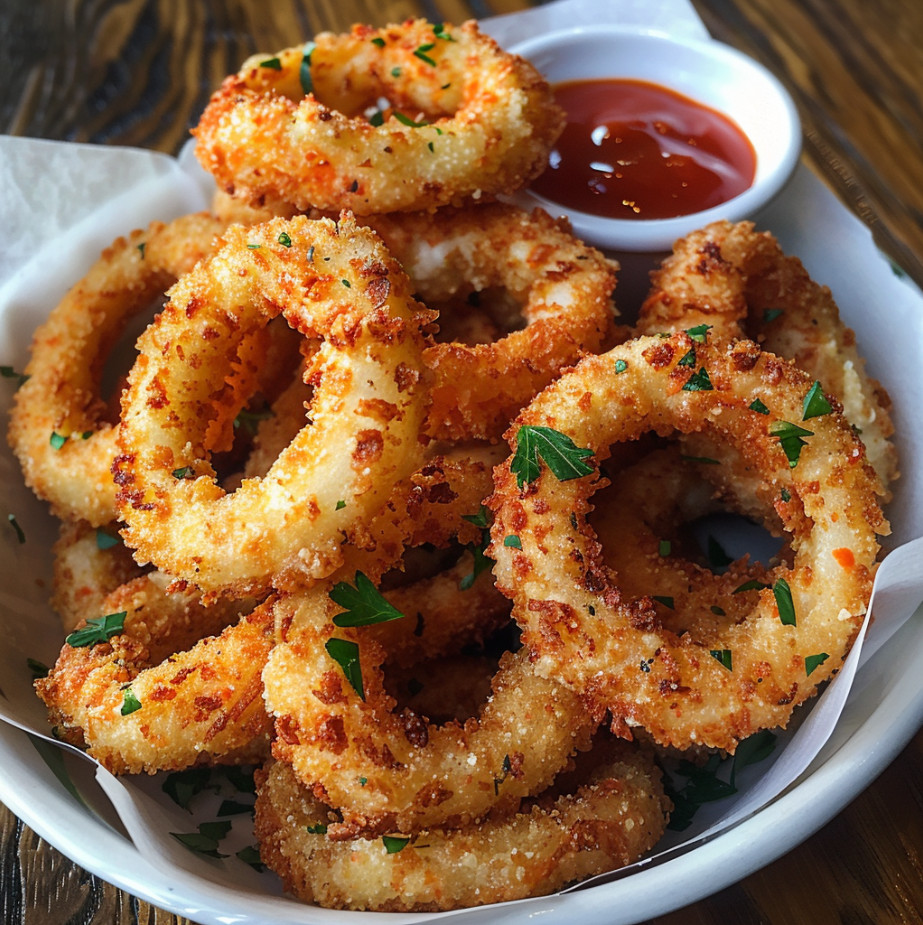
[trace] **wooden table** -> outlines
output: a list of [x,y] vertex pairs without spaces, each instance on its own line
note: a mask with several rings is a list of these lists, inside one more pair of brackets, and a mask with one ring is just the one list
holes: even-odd
[[[5,0],[0,15],[0,132],[38,137],[135,145],[176,153],[211,90],[252,51],[280,49],[324,28],[342,30],[356,20],[379,24],[417,14],[453,21],[522,9],[526,0],[342,0],[337,5],[324,0],[235,1],[135,0],[56,3],[37,0]],[[807,160],[874,231],[881,246],[921,284],[923,273],[923,2],[908,0],[694,0],[712,35],[755,55],[784,81],[796,98],[805,129]],[[656,925],[822,925],[847,922],[885,925],[923,921],[923,731],[876,782],[819,833],[772,865],[702,902],[655,920]],[[164,925],[186,921],[138,900],[80,870],[0,806],[0,919],[5,923],[96,925]]]

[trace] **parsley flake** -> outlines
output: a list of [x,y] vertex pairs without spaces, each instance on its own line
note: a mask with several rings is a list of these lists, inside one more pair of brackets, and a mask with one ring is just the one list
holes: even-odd
[[262,61],[258,64],[262,68],[281,71],[282,67],[281,60],[277,57],[273,57]]
[[783,625],[796,626],[796,618],[793,600],[790,587],[787,581],[783,578],[779,578],[772,586],[773,593],[777,606],[780,620]]
[[694,341],[705,344],[707,336],[707,332],[711,329],[712,326],[704,323],[685,330],[686,332]]
[[306,826],[306,830],[309,834],[324,835],[328,832],[328,826],[323,823],[317,823],[312,825]]
[[253,250],[260,249],[261,245],[257,243],[248,243],[246,248]]
[[791,501],[791,494],[788,489],[783,487],[780,491],[780,496],[782,501],[787,503],[787,502]]
[[749,409],[757,413],[765,415],[770,414],[769,409],[758,397],[749,405]]
[[394,111],[393,116],[400,123],[408,127],[415,128],[423,127],[429,125],[430,123],[426,121],[421,121],[417,122],[399,111]]
[[658,552],[661,557],[667,557],[671,554],[672,548],[671,541],[667,540],[660,540],[658,546]]
[[468,590],[474,583],[479,575],[490,568],[491,561],[485,554],[490,541],[489,529],[491,520],[489,508],[482,504],[477,515],[463,515],[463,519],[480,528],[481,532],[480,542],[467,544],[465,548],[470,552],[473,558],[473,571],[459,580],[459,590]]
[[127,716],[141,709],[142,703],[133,692],[130,687],[124,689],[123,696],[123,703],[120,712],[121,716]]
[[37,679],[45,677],[49,674],[50,670],[49,666],[33,658],[27,658],[26,663],[32,675],[33,679]]
[[499,787],[506,779],[511,772],[512,766],[509,755],[507,753],[504,757],[501,767],[501,772],[499,776],[495,776],[493,780],[495,795],[499,795]]
[[445,24],[440,22],[433,25],[433,32],[436,37],[443,40],[453,42],[457,40],[448,32],[446,30]]
[[380,48],[385,47],[385,40],[381,37],[375,37],[371,39],[371,43],[376,46]]
[[341,279],[341,281],[342,285],[346,288],[351,288],[351,284],[350,281],[344,278],[345,279]]
[[826,661],[830,656],[826,653],[819,653],[805,657],[805,667],[806,677],[813,673],[812,672]]
[[313,82],[311,74],[311,57],[317,45],[313,42],[308,42],[304,47],[302,60],[300,65],[299,74],[300,83],[304,94],[307,95],[313,93]]
[[235,856],[244,863],[248,865],[258,872],[265,871],[265,866],[262,862],[258,846],[254,845],[249,845],[237,851]]
[[390,73],[392,77],[396,79],[401,77],[402,70],[400,67],[393,67]]
[[518,488],[534,481],[540,476],[540,459],[560,482],[592,474],[595,469],[584,461],[594,455],[591,449],[577,447],[569,436],[550,428],[542,426],[522,425],[517,434],[517,448],[511,464],[511,472],[516,475]]
[[522,545],[520,537],[515,535],[509,535],[504,538],[503,543],[504,547],[522,550]]
[[806,445],[805,437],[813,436],[813,432],[786,421],[774,421],[769,428],[770,434],[778,438],[782,449],[788,460],[790,468],[795,468],[799,460],[802,448]]
[[338,511],[344,509],[347,505],[345,500],[341,499],[336,502],[335,509]]
[[715,605],[711,605],[710,610],[714,615],[721,616],[725,616],[726,614],[725,610],[719,606]]
[[687,391],[706,391],[713,390],[713,386],[710,380],[708,372],[704,367],[701,367],[697,373],[693,373],[681,389]]
[[56,450],[60,450],[64,446],[68,439],[68,437],[57,433],[58,432],[52,432],[49,442],[52,448]]
[[377,624],[403,618],[404,614],[388,602],[364,572],[357,571],[355,575],[355,587],[344,581],[336,583],[329,593],[330,599],[345,609],[333,618],[333,623],[339,627],[357,627]]
[[228,856],[218,851],[218,843],[231,831],[231,821],[223,821],[221,822],[208,822],[200,824],[197,832],[189,833],[179,833],[171,832],[170,834],[186,847],[195,852],[207,856],[220,859]]
[[766,324],[770,323],[778,318],[785,313],[783,309],[775,308],[777,309],[766,309],[763,313],[763,320]]
[[292,240],[289,234],[283,231],[279,234],[278,239],[278,243],[289,249],[292,245]]
[[413,53],[415,57],[436,68],[437,63],[433,58],[426,54],[426,52],[430,51],[435,47],[435,43],[428,43],[419,46]]
[[383,126],[384,120],[384,114],[381,110],[377,110],[369,116],[369,124],[375,127]]
[[677,366],[684,367],[690,367],[694,368],[696,361],[695,349],[691,348],[678,362]]
[[675,604],[674,597],[670,596],[663,596],[653,595],[651,600],[658,602],[671,609],[675,609]]
[[65,642],[74,648],[91,646],[106,641],[113,636],[120,634],[124,631],[124,621],[127,615],[127,610],[95,618],[90,618],[86,621],[86,625],[74,631],[66,637]]
[[628,365],[626,361],[622,359],[615,360],[614,369],[616,374],[620,374],[626,371],[628,367]]
[[803,415],[802,420],[807,420],[814,417],[823,416],[832,412],[832,407],[823,392],[821,385],[819,381],[815,381],[803,400]]
[[410,842],[410,838],[405,837],[387,836],[382,836],[382,842],[385,849],[388,854],[394,854],[400,852]]
[[18,522],[14,514],[8,514],[8,521],[16,534],[20,544],[24,544],[26,540],[25,534],[22,528]]
[[351,641],[333,637],[326,642],[325,648],[328,653],[340,666],[346,678],[355,691],[364,702],[365,697],[359,657],[359,649],[357,644]]
[[211,770],[207,768],[190,768],[182,771],[170,773],[163,782],[161,789],[180,807],[188,810],[192,799],[208,786],[211,776]]
[[193,475],[193,467],[189,466],[185,466],[173,470],[171,474],[176,480],[183,480]]
[[145,256],[146,242],[141,242],[136,246],[138,251],[139,251],[140,257],[143,260]]
[[733,671],[732,662],[732,654],[731,650],[725,649],[720,650],[710,650],[710,655],[716,659],[723,667],[730,671]]
[[18,380],[17,381],[17,387],[20,386],[28,380],[29,376],[25,374],[19,373],[11,366],[7,365],[0,365],[0,377]]
[[769,588],[769,585],[754,579],[745,582],[738,586],[732,593],[735,594],[753,590],[761,590]]

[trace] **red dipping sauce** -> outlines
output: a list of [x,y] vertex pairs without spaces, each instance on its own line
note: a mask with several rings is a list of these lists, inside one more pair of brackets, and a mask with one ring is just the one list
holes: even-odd
[[724,115],[670,89],[644,81],[607,79],[564,82],[555,87],[555,97],[567,114],[567,124],[549,158],[549,167],[531,186],[532,191],[563,206],[599,216],[622,219],[664,219],[694,213],[728,201],[751,186],[756,172],[756,155],[752,145],[740,128]]

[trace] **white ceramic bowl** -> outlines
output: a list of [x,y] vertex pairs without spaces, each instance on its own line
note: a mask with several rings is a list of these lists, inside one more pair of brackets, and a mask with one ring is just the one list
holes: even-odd
[[716,219],[741,220],[752,216],[782,189],[797,165],[801,149],[801,128],[794,102],[779,81],[765,67],[738,51],[717,41],[681,39],[650,31],[607,26],[583,27],[547,33],[512,46],[510,50],[529,59],[552,85],[566,81],[607,78],[642,80],[669,88],[729,117],[748,137],[757,155],[755,182],[741,194],[713,208],[676,218],[623,220],[602,217],[564,207],[529,191],[524,197],[554,214],[567,214],[578,236],[597,246],[628,252],[656,252],[670,249],[676,239]]

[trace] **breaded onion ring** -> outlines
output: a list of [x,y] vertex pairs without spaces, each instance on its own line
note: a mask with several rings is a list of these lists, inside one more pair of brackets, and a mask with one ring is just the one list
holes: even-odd
[[258,608],[235,624],[241,603],[218,602],[212,607],[202,607],[198,593],[187,591],[168,591],[169,577],[154,572],[130,581],[107,596],[99,616],[124,614],[123,630],[90,646],[77,642],[79,634],[70,636],[48,676],[35,682],[36,690],[49,709],[49,718],[59,737],[78,745],[86,745],[90,754],[114,774],[178,770],[203,762],[255,760],[267,753],[271,725],[262,704],[259,668],[264,664],[272,641],[272,618],[268,608]]
[[830,289],[813,281],[798,258],[785,255],[770,232],[757,232],[751,222],[732,223],[724,221],[713,223],[675,242],[673,253],[652,276],[652,290],[641,309],[637,330],[648,334],[690,328],[700,324],[713,325],[713,333],[730,339],[748,336],[767,350],[791,360],[821,383],[825,391],[840,400],[846,418],[859,431],[870,461],[887,493],[890,484],[898,475],[898,459],[890,438],[894,430],[890,413],[891,401],[884,387],[866,372],[865,363],[857,350],[854,332],[843,323]]
[[49,501],[53,512],[61,518],[85,520],[98,527],[116,519],[115,493],[110,467],[117,452],[114,426],[105,420],[106,403],[99,393],[105,358],[128,321],[161,296],[170,285],[210,251],[216,236],[223,232],[227,224],[203,213],[183,217],[166,224],[158,222],[116,240],[55,308],[33,336],[32,355],[25,371],[29,378],[16,392],[9,428],[9,441],[23,468],[26,481],[39,497]]
[[[471,21],[458,28],[446,24],[436,27],[420,19],[378,29],[355,25],[349,34],[320,33],[313,42],[271,55],[254,55],[215,92],[194,131],[197,157],[223,188],[258,206],[281,200],[305,210],[313,206],[325,210],[348,209],[358,214],[429,209],[514,190],[526,184],[545,167],[549,151],[565,121],[545,80],[527,61],[503,51]],[[386,112],[376,109],[383,97],[390,102]]]
[[287,765],[275,762],[259,772],[255,824],[262,861],[281,877],[286,890],[302,900],[328,907],[395,912],[439,911],[548,894],[569,884],[632,863],[653,847],[663,833],[669,802],[664,795],[657,767],[639,751],[627,748],[620,757],[598,767],[587,782],[573,792],[524,807],[510,816],[500,815],[461,829],[430,829],[411,837],[391,837],[391,841],[373,840],[336,841],[329,839],[330,809],[315,799]]
[[431,214],[377,216],[359,220],[373,226],[412,279],[417,296],[430,306],[500,288],[521,308],[525,326],[487,344],[438,343],[426,350],[425,361],[435,374],[432,405],[426,431],[438,439],[499,438],[510,421],[534,394],[585,353],[597,352],[612,329],[614,311],[611,299],[618,265],[574,237],[566,221],[557,221],[541,210],[529,212],[501,203]]
[[[126,540],[139,558],[208,592],[244,595],[326,576],[338,566],[344,532],[376,511],[397,481],[414,470],[422,456],[418,436],[425,409],[421,325],[427,317],[410,295],[408,279],[374,234],[344,215],[341,220],[277,219],[254,228],[230,227],[219,250],[175,284],[165,309],[139,339],[139,355],[124,393],[118,456],[113,467]],[[238,354],[248,335],[279,314],[307,337],[323,337],[310,378],[315,387],[310,419],[262,479],[248,479],[231,495],[216,483],[208,452],[209,432],[229,426],[240,405],[235,391],[221,387],[228,370],[254,361]]]
[[[878,547],[876,534],[889,530],[876,498],[877,481],[861,444],[837,411],[802,420],[812,377],[745,340],[732,346],[698,342],[684,332],[667,337],[641,337],[600,356],[587,358],[538,396],[514,423],[509,435],[520,454],[495,471],[496,493],[489,503],[495,512],[491,548],[498,586],[514,600],[513,612],[540,675],[566,681],[601,712],[612,711],[615,729],[625,734],[631,724],[645,727],[659,744],[684,748],[695,744],[734,751],[739,740],[762,728],[785,725],[795,707],[816,692],[818,684],[836,672],[848,650],[867,605]],[[675,634],[665,627],[650,599],[625,599],[602,562],[599,544],[586,519],[599,476],[584,458],[605,459],[610,443],[634,439],[650,429],[662,434],[702,432],[717,446],[728,442],[774,491],[776,512],[790,538],[794,562],[771,570],[772,587],[761,591],[748,618],[713,635]],[[543,459],[552,459],[563,481],[529,453],[529,442],[550,440]],[[555,445],[567,466],[555,460]],[[731,653],[726,662],[711,653]],[[521,548],[504,540],[515,535]]]

